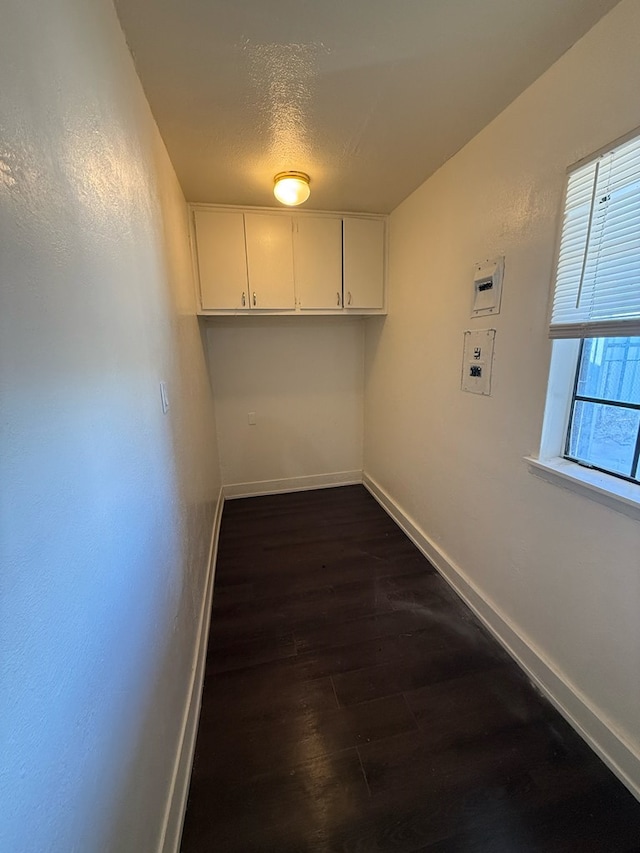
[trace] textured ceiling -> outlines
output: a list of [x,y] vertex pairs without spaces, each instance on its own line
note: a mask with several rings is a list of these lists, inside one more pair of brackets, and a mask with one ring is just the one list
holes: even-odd
[[116,6],[144,87],[188,201],[274,206],[272,183],[274,173],[292,168],[310,173],[312,196],[304,208],[389,212],[494,117],[610,9],[618,0],[221,0],[116,0]]

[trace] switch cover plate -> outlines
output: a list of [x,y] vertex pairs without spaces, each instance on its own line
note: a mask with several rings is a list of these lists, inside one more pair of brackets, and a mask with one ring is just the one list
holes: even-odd
[[461,390],[477,394],[489,396],[491,392],[491,380],[496,329],[490,329],[486,330],[467,330],[464,334],[463,358],[461,384]]

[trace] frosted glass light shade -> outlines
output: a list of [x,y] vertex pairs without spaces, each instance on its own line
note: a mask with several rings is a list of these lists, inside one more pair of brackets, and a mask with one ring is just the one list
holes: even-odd
[[274,196],[282,203],[289,206],[296,206],[305,202],[310,197],[310,178],[306,173],[300,172],[290,171],[277,174],[274,179]]

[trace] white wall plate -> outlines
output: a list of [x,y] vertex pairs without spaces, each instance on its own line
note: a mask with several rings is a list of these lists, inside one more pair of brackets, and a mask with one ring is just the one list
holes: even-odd
[[461,390],[477,394],[489,396],[491,392],[491,380],[494,346],[496,332],[494,328],[484,330],[467,330],[464,334],[463,358],[461,384]]

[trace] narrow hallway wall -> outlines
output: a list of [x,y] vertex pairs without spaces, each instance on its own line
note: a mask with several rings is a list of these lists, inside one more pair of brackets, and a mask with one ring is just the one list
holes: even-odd
[[[640,2],[624,0],[482,132],[395,210],[391,217],[389,314],[384,324],[372,319],[367,326],[365,366],[365,471],[428,539],[442,562],[477,599],[488,615],[517,636],[588,727],[605,742],[622,770],[640,792],[640,570],[640,521],[532,475],[524,459],[539,448],[551,347],[547,334],[547,309],[566,168],[640,125]],[[464,329],[497,329],[492,390],[490,398],[460,392]],[[506,260],[501,314],[470,320],[474,264],[502,255]]]
[[[9,0],[4,4],[0,32],[0,230],[1,560],[0,593],[1,723],[0,849],[20,853],[116,851],[130,853],[157,849],[187,702],[205,584],[213,518],[220,488],[213,409],[193,297],[185,202],[145,100],[110,0]],[[163,415],[159,382],[166,382],[170,409]]]

